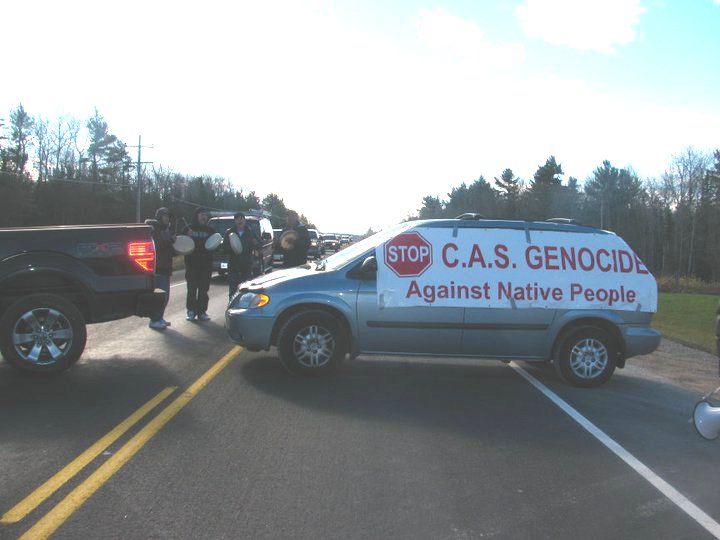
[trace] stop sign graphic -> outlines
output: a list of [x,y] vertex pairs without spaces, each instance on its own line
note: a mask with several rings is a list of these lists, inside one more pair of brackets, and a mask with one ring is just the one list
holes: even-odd
[[384,262],[398,277],[418,277],[428,269],[432,263],[432,251],[430,243],[425,240],[418,232],[413,231],[400,234],[386,243],[384,249]]

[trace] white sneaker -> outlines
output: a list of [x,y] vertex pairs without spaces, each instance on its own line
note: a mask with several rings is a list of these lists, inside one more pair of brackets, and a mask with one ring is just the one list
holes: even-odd
[[198,316],[198,320],[203,321],[208,321],[212,319],[206,314],[208,313],[203,313],[199,315]]
[[191,321],[193,321],[194,320],[196,315],[195,314],[192,310],[189,310],[187,311],[186,320]]
[[162,321],[165,325],[167,327],[171,326],[171,322],[166,320],[162,319]]
[[157,330],[165,330],[166,326],[166,325],[163,320],[159,320],[157,321],[151,321],[148,326],[152,329]]

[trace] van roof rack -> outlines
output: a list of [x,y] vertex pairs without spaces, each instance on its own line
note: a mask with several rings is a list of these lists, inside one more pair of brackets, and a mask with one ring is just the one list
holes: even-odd
[[572,218],[567,218],[558,217],[554,218],[550,218],[545,220],[546,222],[555,223],[565,224],[582,225],[582,223]]
[[463,214],[456,216],[455,220],[456,219],[465,220],[476,220],[485,219],[487,218],[483,215],[479,213],[463,213]]

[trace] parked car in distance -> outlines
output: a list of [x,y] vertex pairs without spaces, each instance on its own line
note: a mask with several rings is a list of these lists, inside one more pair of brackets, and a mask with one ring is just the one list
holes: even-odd
[[[226,309],[226,325],[230,338],[252,352],[276,347],[281,361],[291,371],[309,375],[330,372],[348,355],[353,358],[361,354],[482,358],[506,361],[552,362],[559,377],[577,387],[600,386],[630,357],[652,353],[658,346],[662,335],[650,326],[657,299],[657,284],[633,251],[615,234],[574,224],[523,221],[442,219],[405,222],[357,242],[307,268],[292,268],[246,283]],[[418,285],[422,271],[446,282]],[[481,280],[468,286],[452,281],[458,277]],[[442,243],[423,245],[424,237],[442,239]],[[481,245],[491,245],[486,259],[480,254]],[[426,269],[414,266],[425,253]],[[398,238],[409,238],[412,243],[397,246]],[[614,287],[618,281],[634,289]],[[555,279],[564,264],[563,279]],[[407,281],[393,287],[394,279]],[[385,288],[380,292],[380,277]],[[542,296],[548,300],[542,308]]]
[[282,229],[273,229],[273,264],[282,263],[283,261],[283,255],[281,250],[276,245],[279,240],[282,233]]
[[[246,223],[261,241],[261,246],[254,251],[253,266],[253,276],[258,276],[272,270],[273,260],[273,229],[270,220],[262,214],[249,211],[245,211]],[[220,248],[213,253],[213,270],[218,272],[221,276],[227,274],[228,262],[228,254],[224,249]],[[222,235],[234,224],[234,219],[232,215],[212,217],[207,224]]]
[[340,245],[342,246],[346,246],[350,244],[351,242],[350,236],[348,235],[341,235],[340,238]]
[[340,248],[340,241],[335,234],[328,233],[322,235],[322,243],[324,248],[326,252],[330,251],[337,252]]
[[310,246],[308,250],[308,258],[315,259],[323,257],[325,253],[325,249],[322,243],[321,239],[321,235],[317,229],[307,228],[310,239]]

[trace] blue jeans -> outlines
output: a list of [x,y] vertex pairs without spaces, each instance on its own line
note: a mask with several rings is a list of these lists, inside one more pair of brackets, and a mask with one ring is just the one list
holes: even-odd
[[155,312],[151,318],[151,321],[156,322],[164,319],[164,312],[169,300],[170,276],[161,274],[154,274],[154,287],[165,291],[165,300],[162,308]]

